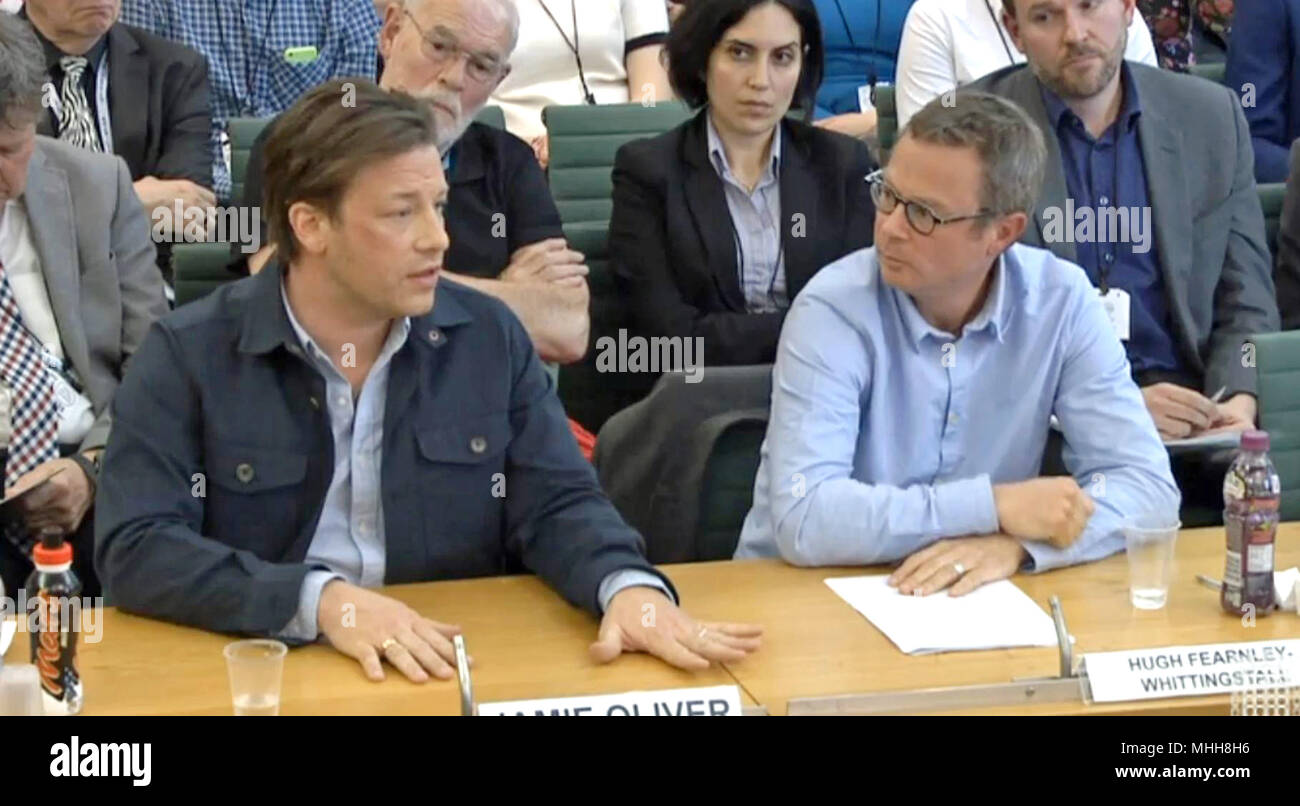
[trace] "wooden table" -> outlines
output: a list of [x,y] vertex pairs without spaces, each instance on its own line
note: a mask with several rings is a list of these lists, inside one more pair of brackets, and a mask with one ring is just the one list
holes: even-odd
[[[765,627],[763,650],[729,669],[746,691],[774,715],[786,713],[787,701],[794,698],[1008,682],[1015,678],[1056,676],[1060,669],[1057,649],[1043,648],[952,653],[910,657],[898,650],[884,635],[831,591],[822,581],[827,577],[860,575],[885,569],[839,568],[801,569],[766,560],[672,568],[673,579],[692,613],[714,619],[749,619]],[[1157,612],[1137,610],[1129,603],[1127,558],[1121,554],[1096,563],[1016,578],[1015,582],[1047,611],[1050,596],[1059,595],[1070,632],[1076,639],[1075,654],[1174,645],[1300,638],[1300,616],[1279,612],[1256,620],[1254,628],[1220,610],[1217,594],[1194,581],[1198,572],[1222,578],[1224,558],[1224,531],[1219,527],[1181,532],[1168,605]],[[1221,695],[1099,705],[1056,703],[963,711],[967,713],[1097,714],[1110,713],[1229,713],[1229,696]],[[1300,523],[1288,523],[1278,529],[1276,567],[1282,569],[1300,564]]]
[[[596,637],[596,620],[571,606],[534,577],[505,577],[474,580],[394,586],[384,591],[420,611],[463,628],[469,653],[474,657],[473,684],[478,702],[730,684],[736,683],[721,667],[697,674],[676,670],[646,655],[627,655],[604,667],[588,660],[587,647]],[[101,643],[79,645],[80,668],[86,689],[85,714],[97,715],[182,714],[231,714],[232,705],[222,648],[233,638],[151,620],[104,608]],[[292,649],[286,659],[281,698],[282,715],[459,715],[459,689],[455,680],[413,684],[386,664],[386,681],[376,684],[365,679],[357,662],[321,645]],[[20,631],[5,658],[12,663],[28,663],[27,635]]]
[[[863,568],[803,569],[768,560],[668,566],[688,610],[699,619],[757,622],[765,628],[763,649],[743,662],[697,674],[678,671],[646,656],[625,656],[604,667],[589,662],[585,649],[595,636],[595,620],[570,606],[533,577],[510,577],[389,587],[385,592],[438,619],[462,625],[474,661],[475,696],[479,702],[740,683],[743,701],[783,715],[791,698],[990,683],[1058,674],[1058,655],[1054,648],[967,652],[909,658],[824,584],[824,578],[876,572]],[[1160,611],[1138,611],[1129,604],[1127,559],[1121,554],[1089,565],[1018,578],[1014,581],[1045,609],[1051,594],[1060,596],[1077,653],[1162,646],[1300,637],[1300,616],[1285,612],[1258,619],[1253,628],[1220,611],[1216,594],[1194,582],[1197,572],[1220,578],[1223,568],[1223,529],[1187,530],[1180,535],[1169,604]],[[101,644],[82,644],[80,668],[87,685],[86,714],[230,714],[231,708],[222,648],[232,638],[136,617],[108,608],[103,611]],[[411,684],[387,666],[388,681],[377,685],[364,679],[356,662],[320,645],[291,650],[286,662],[281,713],[286,714],[459,714],[459,691],[454,681]],[[1062,703],[969,711],[963,713],[1227,713],[1228,697],[1216,696],[1101,705]],[[1300,523],[1283,525],[1278,535],[1277,567],[1300,565]],[[6,659],[27,663],[26,636],[20,632]]]

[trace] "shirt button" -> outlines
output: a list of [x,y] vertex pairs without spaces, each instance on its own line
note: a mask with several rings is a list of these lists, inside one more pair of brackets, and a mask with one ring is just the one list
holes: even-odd
[[954,413],[950,413],[948,417],[948,425],[956,425],[958,421],[958,416]]
[[1106,263],[1114,263],[1114,253],[1107,253],[1103,256]]
[[320,400],[315,396],[311,396],[309,399],[309,403],[311,407],[315,410],[320,410]]
[[336,405],[341,408],[346,408],[349,403],[348,397],[341,395],[336,398]]
[[249,463],[242,463],[237,466],[235,471],[236,477],[240,482],[246,484],[251,482],[255,476],[254,468]]
[[474,436],[470,442],[470,448],[473,453],[478,454],[484,453],[487,447],[487,442],[485,438],[481,436]]
[[1099,202],[1102,205],[1109,205],[1109,198],[1104,195],[1100,197]]

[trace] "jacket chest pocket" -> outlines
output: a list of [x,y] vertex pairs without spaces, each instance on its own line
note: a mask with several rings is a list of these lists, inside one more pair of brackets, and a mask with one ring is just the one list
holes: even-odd
[[506,413],[496,414],[420,431],[416,435],[418,454],[414,488],[409,490],[424,518],[425,545],[431,567],[438,569],[439,576],[475,576],[500,572],[503,512],[508,489],[506,484],[505,463],[511,432]]
[[266,560],[281,561],[296,537],[305,505],[303,485],[307,473],[308,457],[306,452],[261,448],[246,448],[235,445],[208,446],[205,533],[232,546],[250,550]]

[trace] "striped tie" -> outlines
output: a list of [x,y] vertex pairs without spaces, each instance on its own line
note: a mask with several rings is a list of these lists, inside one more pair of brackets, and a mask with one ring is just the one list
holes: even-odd
[[0,265],[0,378],[11,391],[10,421],[11,433],[5,470],[5,488],[10,488],[22,475],[59,456],[56,442],[59,414],[54,387],[42,358],[42,349],[24,327],[6,272]]
[[60,59],[60,66],[63,72],[63,79],[60,102],[59,139],[79,147],[97,151],[102,150],[99,138],[95,129],[88,100],[83,87],[83,77],[89,61],[83,57],[65,56]]

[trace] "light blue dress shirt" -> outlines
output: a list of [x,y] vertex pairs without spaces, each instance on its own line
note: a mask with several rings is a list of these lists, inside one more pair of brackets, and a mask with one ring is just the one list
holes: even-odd
[[780,169],[782,146],[782,128],[777,124],[771,147],[771,156],[753,192],[746,189],[733,174],[722,143],[711,116],[706,116],[708,148],[711,162],[722,181],[736,245],[739,280],[748,313],[774,312],[788,308],[781,224]]
[[[295,318],[282,285],[282,298],[287,316],[309,360],[319,370],[326,383],[326,406],[332,426],[335,467],[317,525],[304,562],[315,569],[307,573],[301,586],[298,611],[279,636],[296,641],[313,641],[319,636],[318,613],[321,591],[328,582],[338,578],[369,589],[383,585],[385,573],[385,524],[381,493],[382,440],[391,357],[405,344],[410,330],[410,319],[394,320],[386,341],[355,399],[350,383]],[[597,589],[602,611],[617,592],[632,586],[653,587],[672,599],[672,594],[657,576],[630,568],[609,574]]]
[[958,337],[938,331],[923,319],[909,295],[883,284],[874,248],[858,251],[819,271],[795,300],[782,331],[773,377],[772,411],[750,509],[735,557],[780,556],[797,565],[861,565],[896,561],[942,538],[994,533],[999,527],[992,486],[1037,477],[1053,413],[1057,416],[1065,440],[1064,463],[1097,506],[1080,537],[1063,551],[1038,540],[1022,541],[1035,571],[1098,559],[1123,549],[1122,523],[1145,512],[1176,516],[1180,498],[1164,448],[1130,374],[1126,355],[1085,272],[1046,251],[1017,243],[999,260],[986,303]]

